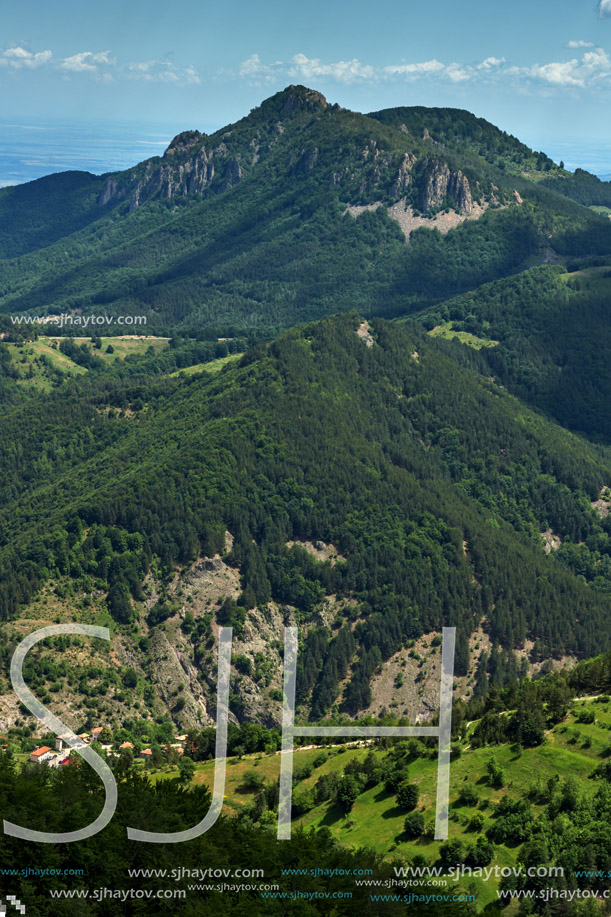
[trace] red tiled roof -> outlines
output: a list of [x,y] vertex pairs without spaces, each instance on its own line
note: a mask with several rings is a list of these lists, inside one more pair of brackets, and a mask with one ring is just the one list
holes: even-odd
[[38,757],[46,753],[51,751],[50,747],[44,746],[40,748],[31,753],[31,757]]

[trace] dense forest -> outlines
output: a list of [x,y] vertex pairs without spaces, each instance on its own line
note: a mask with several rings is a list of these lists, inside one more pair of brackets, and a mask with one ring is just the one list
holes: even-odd
[[[245,118],[209,137],[193,132],[178,136],[164,154],[122,173],[99,177],[68,173],[0,192],[0,312],[58,314],[82,310],[85,314],[143,315],[157,334],[168,328],[233,336],[264,329],[270,337],[293,324],[356,308],[365,315],[401,315],[510,274],[543,258],[547,248],[567,257],[611,251],[610,221],[529,177],[554,176],[558,171],[543,154],[536,154],[493,126],[466,113],[442,109],[399,109],[369,117],[342,109],[303,87],[291,87],[266,101]],[[388,207],[423,218],[424,225],[411,232],[409,243]],[[458,218],[451,232],[440,233],[436,219]],[[480,206],[479,218],[462,221]],[[376,205],[376,211],[349,211]]]
[[[271,881],[285,868],[369,869],[380,879],[394,878],[393,862],[479,869],[494,863],[559,864],[566,872],[556,891],[597,888],[580,869],[609,870],[611,683],[611,452],[608,301],[611,290],[611,229],[608,184],[578,169],[575,174],[468,111],[411,107],[362,115],[334,105],[312,90],[293,85],[210,137],[195,130],[177,135],[164,154],[105,177],[70,171],[0,192],[0,693],[4,722],[0,756],[0,801],[5,820],[62,831],[95,818],[103,792],[91,769],[75,761],[57,770],[25,762],[37,744],[55,742],[14,698],[8,669],[17,643],[32,629],[69,620],[108,626],[112,639],[101,647],[76,635],[47,638],[28,655],[23,675],[37,698],[88,733],[99,723],[102,740],[132,747],[108,758],[120,787],[117,816],[99,836],[73,847],[31,845],[3,837],[3,867],[83,868],[83,877],[0,874],[2,893],[23,895],[30,914],[48,914],[50,889],[135,886],[127,867],[261,866]],[[300,748],[293,784],[293,842],[276,843],[284,626],[298,626],[297,722],[406,724],[435,718],[441,627],[456,626],[450,837],[440,845],[430,828],[437,749],[435,739],[377,740],[367,747],[321,740],[321,748]],[[310,901],[203,892],[172,901],[172,913],[300,914],[397,913],[396,901],[375,900],[351,878],[282,877],[282,893],[311,892]],[[124,827],[179,830],[195,823],[211,805],[207,785],[215,747],[216,667],[219,627],[233,627],[226,814],[200,840],[184,845],[134,845]],[[152,913],[147,902],[55,900],[54,914]],[[589,903],[556,908],[533,899],[519,913],[588,915]],[[443,901],[447,917],[475,912],[463,899]],[[414,712],[396,700],[414,680]],[[147,319],[138,330],[111,321],[126,316]],[[330,901],[322,896],[339,888],[353,897]],[[169,881],[156,874],[146,887],[166,889]],[[505,903],[487,898],[487,913],[499,913]],[[410,901],[410,913],[431,913],[429,906]],[[71,323],[22,320],[68,316]],[[186,733],[182,759],[173,738]],[[506,876],[497,890],[517,890]]]
[[560,423],[592,438],[607,442],[611,440],[611,426],[607,406],[611,398],[610,378],[606,367],[611,341],[608,317],[611,270],[605,259],[574,260],[566,270],[559,266],[542,266],[487,284],[468,294],[450,299],[438,307],[423,311],[419,317],[429,331],[445,323],[451,325],[451,334],[459,338],[461,331],[497,345],[483,348],[477,353],[457,354],[468,348],[452,347],[455,357],[466,360],[485,374],[492,374],[513,393],[553,417]]
[[[400,326],[376,319],[370,347],[357,333],[362,319],[348,315],[290,332],[271,345],[259,344],[215,376],[144,376],[147,360],[132,363],[134,375],[88,374],[43,397],[7,406],[2,471],[0,608],[5,621],[13,620],[47,580],[69,575],[87,591],[102,589],[116,627],[137,628],[143,578],[152,570],[163,578],[199,557],[223,553],[226,530],[234,537],[226,562],[240,570],[242,595],[217,609],[217,621],[240,628],[248,609],[273,601],[294,610],[297,622],[312,623],[326,595],[348,596],[352,604],[338,630],[313,629],[303,645],[299,693],[317,719],[334,703],[341,680],[350,672],[343,705],[352,714],[369,705],[371,677],[381,664],[412,639],[450,623],[459,627],[456,670],[463,675],[469,665],[468,636],[482,620],[494,641],[511,651],[533,638],[536,657],[594,654],[606,640],[606,619],[611,582],[609,520],[591,507],[611,478],[608,451],[585,443],[527,409],[493,382],[453,360],[442,345],[414,325]],[[292,540],[331,542],[344,560],[335,564],[317,561]],[[545,556],[541,534],[550,528],[562,542],[556,556]],[[148,615],[151,626],[161,625],[171,610]],[[205,643],[209,635],[205,628],[194,633]]]

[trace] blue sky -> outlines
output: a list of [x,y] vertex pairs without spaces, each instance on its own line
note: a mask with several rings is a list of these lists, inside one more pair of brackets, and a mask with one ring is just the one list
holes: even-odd
[[23,124],[92,122],[129,125],[134,132],[158,130],[167,136],[192,126],[209,132],[244,115],[264,98],[293,81],[321,90],[330,100],[360,111],[405,104],[446,105],[469,109],[548,152],[579,145],[611,149],[611,0],[417,0],[327,0],[293,5],[274,0],[225,5],[199,0],[163,0],[106,0],[103,5],[86,0],[56,0],[55,4],[23,0],[4,7],[0,35],[0,73],[1,121]]

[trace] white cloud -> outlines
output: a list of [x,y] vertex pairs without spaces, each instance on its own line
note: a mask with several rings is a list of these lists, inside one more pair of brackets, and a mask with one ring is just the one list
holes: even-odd
[[297,54],[292,58],[292,63],[287,72],[289,76],[307,79],[321,77],[330,77],[342,82],[351,82],[364,79],[369,80],[373,78],[375,74],[374,68],[368,65],[364,65],[356,59],[349,61],[339,61],[335,63],[325,64],[319,58],[309,59],[303,54]]
[[606,18],[611,17],[611,0],[599,0],[598,12],[600,18]]
[[20,47],[13,47],[0,52],[0,64],[5,67],[9,67],[13,69],[36,69],[49,63],[52,58],[52,52],[48,50],[36,53],[35,54]]
[[383,68],[383,73],[389,76],[416,76],[437,73],[444,70],[444,65],[436,59],[424,62],[407,64],[394,65],[390,65]]
[[405,62],[378,67],[363,62],[355,58],[347,61],[325,62],[318,58],[310,58],[299,52],[288,62],[277,61],[273,65],[262,62],[258,54],[253,54],[241,63],[238,73],[240,77],[256,83],[277,81],[283,78],[299,79],[305,81],[326,78],[345,83],[364,82],[374,82],[394,80],[413,80],[421,78],[432,78],[443,79],[456,84],[471,80],[479,70],[492,72],[502,66],[505,62],[504,58],[489,57],[475,67],[455,62],[447,65],[436,59],[416,62]]
[[63,60],[60,65],[61,69],[74,72],[92,71],[96,71],[96,65],[87,59],[94,57],[93,56],[92,52],[81,52]]
[[187,83],[192,84],[201,84],[201,80],[194,67],[188,66],[184,72]]
[[505,57],[499,58],[492,56],[487,58],[476,66],[478,70],[483,70],[488,71],[501,67],[506,61]]
[[239,73],[240,77],[248,79],[256,83],[269,82],[275,78],[278,72],[278,68],[284,67],[280,61],[275,64],[263,64],[258,54],[254,53],[248,58],[242,62],[239,68]]
[[575,59],[562,62],[554,62],[522,68],[514,67],[507,70],[508,75],[539,81],[550,86],[572,89],[592,88],[597,85],[611,84],[611,60],[606,52],[601,48],[595,48],[584,53],[581,60]]
[[0,68],[7,70],[35,69],[46,66],[55,71],[63,73],[65,80],[80,75],[85,75],[103,82],[112,82],[116,79],[125,78],[132,78],[185,85],[202,83],[194,66],[180,67],[167,60],[139,61],[128,63],[122,63],[113,58],[109,50],[96,52],[90,51],[82,51],[63,58],[54,59],[50,50],[33,53],[21,47],[11,47],[0,51]]
[[[576,87],[582,87],[585,85],[583,77],[580,73],[577,59],[566,62],[554,62],[543,65],[535,65],[522,71],[526,75],[557,86]],[[516,67],[516,72],[520,74],[520,69]]]
[[451,82],[458,83],[471,79],[472,75],[472,71],[471,68],[462,66],[457,63],[451,63],[445,70],[445,75]]
[[200,84],[201,81],[194,67],[181,68],[166,60],[150,60],[146,61],[132,62],[126,66],[126,74],[129,78],[152,82],[160,82],[182,84]]
[[[568,45],[582,52],[581,57],[512,67],[504,57],[488,56],[479,62],[463,63],[455,61],[447,64],[435,59],[417,62],[404,61],[383,66],[374,66],[355,59],[347,61],[326,62],[318,58],[310,58],[300,52],[287,62],[277,61],[270,65],[262,61],[258,54],[253,54],[239,66],[239,77],[257,84],[267,83],[277,85],[287,79],[307,82],[329,79],[344,83],[365,82],[375,83],[395,81],[413,81],[417,80],[444,81],[456,86],[493,81],[497,86],[503,80],[519,93],[537,90],[546,95],[556,92],[575,92],[588,89],[611,87],[611,60],[606,51],[590,42],[573,40]],[[222,76],[227,77],[232,75],[225,71]]]
[[239,73],[240,71],[240,76],[246,77],[251,76],[259,76],[262,70],[268,70],[269,68],[264,66],[261,61],[258,54],[253,54],[253,55],[241,63]]

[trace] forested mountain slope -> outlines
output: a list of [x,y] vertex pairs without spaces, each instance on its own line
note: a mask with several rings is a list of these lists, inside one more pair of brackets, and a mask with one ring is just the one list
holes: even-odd
[[475,347],[483,343],[478,355],[459,353],[460,348],[453,348],[454,356],[469,362],[485,375],[491,374],[521,398],[557,419],[562,425],[608,443],[611,439],[611,423],[608,406],[611,401],[611,376],[607,368],[611,349],[611,327],[609,303],[611,298],[611,263],[604,258],[570,264],[567,272],[562,266],[542,266],[481,286],[476,290],[424,311],[418,316],[430,333],[471,341]]
[[[240,574],[240,590],[195,613],[194,659],[206,657],[215,623],[232,623],[240,634],[257,606],[301,624],[310,635],[303,643],[299,695],[315,717],[324,714],[341,694],[342,708],[354,714],[370,703],[370,679],[384,660],[418,636],[452,623],[458,627],[457,676],[469,668],[468,635],[481,623],[495,644],[513,652],[529,640],[536,660],[566,654],[591,655],[605,645],[611,580],[610,518],[592,505],[611,482],[611,461],[607,450],[590,446],[532,412],[498,386],[457,363],[420,329],[376,320],[370,328],[352,314],[311,325],[256,348],[215,376],[117,382],[82,377],[32,405],[16,405],[6,415],[0,531],[1,577],[0,606],[4,620],[15,619],[45,581],[72,580],[76,596],[103,594],[118,631],[135,640],[186,612],[163,599],[176,570],[188,569],[195,560],[220,554]],[[317,559],[298,545],[310,542],[334,545],[337,561]],[[159,600],[155,610],[146,604],[141,582],[153,576]],[[557,556],[545,556],[542,534],[550,530],[561,546]],[[336,617],[320,616],[330,596],[336,604]],[[109,404],[119,402],[123,411],[108,413]]]
[[563,256],[611,252],[611,222],[540,184],[539,178],[560,174],[549,160],[468,113],[442,109],[398,109],[367,116],[341,109],[310,89],[292,86],[272,97],[240,121],[208,136],[190,130],[178,135],[163,154],[126,171],[99,177],[68,173],[0,192],[0,308],[2,312],[137,314],[147,315],[150,326],[215,330],[224,336],[246,328],[277,329],[355,307],[367,315],[397,316],[468,290],[546,258],[550,249]]

